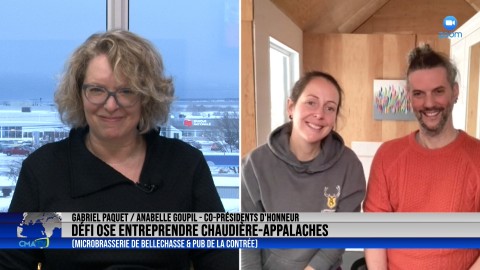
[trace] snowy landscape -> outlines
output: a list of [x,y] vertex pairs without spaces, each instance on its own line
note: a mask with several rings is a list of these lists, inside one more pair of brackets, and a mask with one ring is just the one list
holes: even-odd
[[[239,212],[239,145],[238,100],[234,99],[226,100],[218,100],[186,100],[176,101],[172,107],[169,120],[161,129],[161,136],[181,139],[201,151],[204,155],[210,168],[216,186],[226,211]],[[50,103],[32,104],[27,101],[19,102],[0,102],[0,211],[4,212],[8,210],[16,180],[13,175],[18,174],[18,170],[22,161],[29,153],[16,152],[11,149],[15,146],[21,151],[31,152],[43,144],[60,140],[68,136],[69,128],[61,123],[54,105]]]

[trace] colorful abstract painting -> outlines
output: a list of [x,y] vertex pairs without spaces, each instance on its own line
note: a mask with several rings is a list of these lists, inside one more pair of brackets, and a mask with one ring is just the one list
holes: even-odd
[[415,118],[408,100],[405,80],[374,80],[374,100],[373,104],[374,108],[374,120],[415,120]]

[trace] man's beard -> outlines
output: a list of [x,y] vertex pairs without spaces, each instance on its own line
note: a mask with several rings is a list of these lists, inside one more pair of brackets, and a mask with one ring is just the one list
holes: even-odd
[[434,108],[431,110],[440,110],[441,118],[437,125],[433,126],[435,127],[430,127],[423,121],[422,117],[426,116],[421,112],[423,112],[427,110],[423,110],[415,113],[416,116],[420,124],[423,131],[429,136],[435,136],[441,133],[443,130],[447,122],[449,117],[451,114],[453,107],[452,105],[449,105],[445,108]]

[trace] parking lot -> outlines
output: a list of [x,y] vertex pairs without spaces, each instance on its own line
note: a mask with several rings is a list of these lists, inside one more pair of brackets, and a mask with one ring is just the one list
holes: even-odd
[[0,212],[6,212],[10,203],[11,199],[12,193],[7,196],[6,197],[1,188],[6,187],[10,187],[16,184],[9,179],[8,178],[8,173],[10,170],[10,166],[15,163],[20,164],[25,157],[26,156],[20,156],[16,155],[8,156],[4,153],[0,153]]
[[[239,177],[238,170],[239,164],[238,157],[238,153],[233,153],[214,151],[210,150],[207,146],[211,146],[212,142],[203,141],[201,150],[203,153],[211,170],[215,185],[225,207],[226,211],[233,212],[239,211]],[[6,197],[1,190],[1,187],[6,187],[13,186],[16,184],[12,180],[8,179],[8,173],[12,164],[21,164],[21,163],[25,157],[24,155],[7,155],[4,153],[0,153],[0,212],[7,212],[13,193]],[[236,167],[236,172],[231,168]]]

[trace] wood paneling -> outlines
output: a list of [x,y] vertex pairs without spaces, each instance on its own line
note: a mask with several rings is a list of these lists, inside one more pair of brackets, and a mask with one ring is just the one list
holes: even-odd
[[384,141],[406,135],[418,128],[417,121],[377,121],[373,119],[373,79],[404,79],[407,62],[407,56],[410,50],[414,48],[416,39],[414,35],[384,35],[328,34],[305,34],[304,39],[304,64],[305,70],[321,70],[332,74],[339,82],[345,93],[343,106],[337,129],[344,139],[347,145],[351,146],[351,141]]
[[[415,42],[416,40],[415,35],[396,35],[391,34],[387,35],[384,35],[383,44],[384,49],[382,57],[383,59],[383,73],[379,79],[405,79],[407,64],[408,54],[415,46]],[[419,127],[416,121],[380,121],[382,128],[382,135],[381,137],[382,141],[390,140],[402,136],[406,135]]]
[[340,1],[322,0],[299,0],[295,1],[287,0],[270,0],[277,6],[299,26],[304,32],[323,33],[351,33],[360,25],[366,21],[389,0],[355,0],[351,1],[345,0]]
[[412,33],[437,33],[444,30],[442,24],[444,17],[448,15],[456,16],[460,26],[479,11],[480,0],[343,0],[339,1],[325,0],[270,0],[305,32],[314,33]]
[[294,1],[288,0],[270,0],[274,4],[284,13],[299,27],[303,30],[313,25],[324,16],[331,18],[331,16],[327,15],[334,5],[333,1],[327,0],[298,0]]
[[[337,29],[339,33],[351,33],[367,20],[379,9],[390,0],[370,0],[365,3],[361,3],[358,1],[348,3],[345,1],[341,2],[344,3],[344,7],[337,8],[337,11],[342,12],[349,9],[354,12],[352,14],[348,14],[342,13],[337,15],[344,20],[340,24]],[[321,26],[323,22],[318,22],[315,26],[315,28],[311,28],[311,32],[316,33],[328,33],[328,28],[326,32]],[[341,15],[346,17],[340,17]]]
[[[338,123],[337,129],[345,138],[347,145],[351,146],[351,141],[386,141],[406,134],[418,128],[416,121],[373,121],[373,79],[404,79],[408,52],[415,46],[422,43],[429,43],[435,49],[449,54],[450,41],[446,39],[438,39],[438,32],[444,31],[442,23],[445,16],[450,15],[456,16],[459,26],[475,14],[475,7],[480,0],[390,0],[382,6],[381,1],[347,0],[338,1],[324,0],[271,0],[304,31],[303,71],[319,69],[330,73],[338,79],[345,91],[345,101]],[[253,1],[269,1],[267,0],[241,0],[242,9],[241,20],[241,64],[241,155],[243,156],[256,147],[256,124],[253,52]],[[351,31],[353,25],[361,22],[366,13],[374,14],[355,30],[355,34],[317,34],[324,31],[329,32]],[[354,11],[348,9],[361,2],[364,6],[357,18],[351,17]]]
[[255,94],[254,83],[253,36],[253,0],[242,0],[241,3],[241,79],[241,140],[241,157],[256,147],[256,134],[255,111]]
[[476,137],[477,126],[479,121],[478,116],[479,87],[480,73],[480,43],[479,43],[471,47],[470,56],[469,74],[468,79],[469,80],[468,87],[467,107],[466,118],[466,132],[472,136]]
[[353,32],[356,33],[401,33],[424,34],[432,34],[446,31],[443,27],[443,19],[449,15],[454,16],[457,20],[459,26],[463,24],[477,12],[469,3],[464,0],[391,0],[379,9],[364,23]]
[[468,3],[474,8],[477,12],[480,11],[480,0],[464,0]]
[[418,34],[416,40],[416,46],[418,46],[422,44],[429,44],[431,48],[437,51],[443,52],[444,54],[449,55],[450,53],[450,39],[446,38],[443,38],[439,39],[437,34]]

